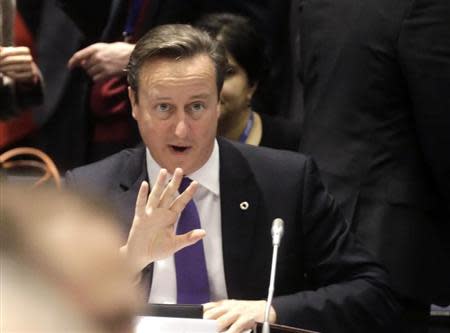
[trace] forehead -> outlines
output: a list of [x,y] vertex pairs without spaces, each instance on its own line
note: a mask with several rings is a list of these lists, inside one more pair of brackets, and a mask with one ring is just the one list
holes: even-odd
[[216,72],[214,64],[211,58],[205,54],[200,54],[192,57],[175,59],[159,57],[149,60],[142,65],[139,76],[139,86],[146,89],[154,87],[170,86],[181,87],[187,84],[201,86],[212,89],[216,89]]

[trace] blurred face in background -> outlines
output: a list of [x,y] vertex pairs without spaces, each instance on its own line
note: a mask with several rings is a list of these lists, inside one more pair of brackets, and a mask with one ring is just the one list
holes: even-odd
[[227,56],[228,64],[224,83],[220,97],[220,110],[221,118],[231,117],[239,113],[243,112],[250,108],[250,103],[253,95],[256,89],[257,84],[251,85],[249,82],[247,74],[243,67],[238,64],[232,55],[227,52]]
[[[102,207],[93,197],[89,199],[49,188],[31,190],[24,188],[3,186],[2,191],[5,195],[0,212],[5,219],[0,225],[0,241],[2,253],[15,262],[17,266],[35,272],[30,278],[47,285],[49,290],[53,292],[40,300],[43,307],[61,303],[69,305],[67,309],[54,309],[53,317],[70,314],[106,332],[114,333],[133,332],[134,318],[140,306],[140,291],[136,286],[131,263],[119,253],[119,249],[125,242],[114,216],[109,214],[110,207]],[[66,327],[70,331],[76,331],[72,322]],[[53,293],[58,297],[52,299]],[[25,320],[24,325],[30,325]]]
[[[57,276],[64,277],[60,280],[65,290],[87,315],[107,331],[117,333],[132,332],[132,320],[138,308],[139,291],[134,283],[135,278],[132,274],[131,265],[120,255],[118,250],[123,244],[123,240],[120,236],[119,231],[111,221],[105,218],[88,214],[74,212],[61,217],[56,217],[50,230],[40,237],[48,244],[46,262],[49,263],[54,262],[53,269]],[[90,223],[80,223],[79,218]],[[59,251],[52,251],[52,249],[59,249]]]

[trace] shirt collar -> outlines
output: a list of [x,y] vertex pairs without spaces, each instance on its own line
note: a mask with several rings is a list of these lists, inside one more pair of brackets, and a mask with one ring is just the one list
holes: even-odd
[[[200,168],[194,172],[186,176],[193,180],[197,181],[201,187],[205,188],[211,192],[216,195],[220,195],[219,168],[219,149],[218,145],[217,140],[215,140],[213,150],[209,158],[205,164]],[[150,185],[153,186],[158,176],[161,167],[154,159],[151,154],[150,150],[146,147],[146,152],[147,172],[149,177]]]

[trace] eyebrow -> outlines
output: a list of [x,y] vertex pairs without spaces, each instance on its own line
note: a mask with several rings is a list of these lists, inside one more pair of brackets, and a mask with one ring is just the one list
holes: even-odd
[[191,99],[206,99],[211,95],[207,93],[203,94],[202,94],[191,96]]
[[[190,100],[201,99],[207,99],[212,95],[208,93],[203,93],[205,94],[201,94],[190,96],[189,98]],[[160,96],[155,98],[155,101],[160,102],[162,101],[169,102],[173,99],[172,98],[168,96]]]
[[171,99],[171,97],[167,97],[161,96],[163,97],[156,97],[155,100],[160,101],[170,101]]

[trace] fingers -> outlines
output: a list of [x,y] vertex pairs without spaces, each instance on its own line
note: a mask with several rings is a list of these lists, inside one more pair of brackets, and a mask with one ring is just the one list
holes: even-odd
[[4,47],[0,49],[0,73],[5,75],[16,81],[23,82],[29,81],[34,78],[33,67],[32,69],[33,59],[29,47]]
[[185,207],[193,197],[198,187],[198,183],[195,181],[193,181],[182,194],[179,195],[173,202],[170,208],[173,211],[179,214],[180,214]]
[[162,194],[165,187],[166,180],[167,176],[167,170],[165,169],[161,169],[155,184],[153,187],[147,202],[147,208],[157,208],[159,205],[160,199]]
[[217,302],[212,302],[204,304],[204,319],[213,319],[217,321],[219,327],[219,331],[226,331],[228,333],[242,332],[244,330],[251,329],[259,318],[263,318],[265,301],[251,301],[229,300],[224,300]]
[[194,244],[200,240],[205,237],[206,233],[205,230],[201,229],[195,229],[185,234],[175,236],[177,237],[176,238],[176,250],[175,252],[180,250],[186,247]]
[[14,79],[20,79],[31,78],[33,75],[32,66],[33,60],[28,48],[22,48],[29,51],[17,51],[13,50],[8,52],[8,49],[16,49],[14,48],[3,48],[0,57],[0,72]]
[[31,52],[29,48],[27,47],[20,46],[18,47],[4,47],[0,49],[0,61],[9,57],[24,56],[30,56],[31,58]]
[[33,75],[33,71],[32,64],[30,61],[30,63],[18,64],[12,64],[4,66],[0,66],[0,72],[4,73],[4,74],[9,76],[18,75]]
[[98,79],[99,77],[103,72],[103,67],[101,64],[97,64],[93,63],[94,64],[87,63],[83,65],[83,67],[88,75],[95,81],[94,77]]
[[166,186],[166,180],[168,173],[166,169],[161,169],[155,184],[151,191],[146,204],[146,209],[157,208],[166,208],[178,214],[180,214],[190,200],[192,200],[198,186],[197,182],[193,181],[182,194],[176,196],[183,176],[183,171],[181,168],[177,168],[170,182]]
[[77,66],[84,66],[87,61],[91,56],[97,52],[98,44],[100,43],[96,43],[78,51],[69,59],[68,64],[69,69],[72,69]]
[[149,186],[148,182],[144,181],[143,181],[140,187],[137,198],[136,203],[135,212],[135,216],[141,216],[145,212],[145,208],[147,203],[147,195],[148,197]]
[[95,82],[103,80],[112,76],[105,67],[104,63],[97,62],[95,59],[92,58],[83,63],[83,67],[86,72],[90,77]]
[[167,186],[166,187],[161,196],[160,207],[167,208],[171,208],[175,194],[176,194],[180,185],[183,175],[183,170],[180,168],[176,168],[173,176],[171,180]]
[[16,56],[11,56],[3,57],[0,63],[1,68],[6,68],[16,66],[30,65],[33,60],[32,56],[30,55],[14,55]]
[[221,332],[225,331],[228,328],[237,321],[239,317],[239,313],[238,313],[234,311],[227,311],[222,315],[217,318],[216,319],[218,326],[218,331]]
[[111,77],[111,75],[104,71],[101,71],[93,75],[90,75],[92,80],[95,82],[97,82],[105,80]]
[[249,317],[245,316],[239,316],[237,320],[232,324],[226,332],[227,333],[239,333],[245,331],[243,330],[248,330],[253,328],[255,324],[255,320]]
[[4,74],[13,80],[19,82],[31,82],[34,77],[33,73],[29,72],[21,73],[17,73],[15,72],[9,73],[8,72]]
[[18,72],[16,73],[25,72],[30,72],[34,69],[31,66],[32,62],[30,61],[31,62],[17,63],[12,63],[1,65],[0,66],[0,71],[5,72]]
[[213,308],[217,307],[217,305],[221,302],[207,302],[209,303],[205,303],[201,306],[203,306],[204,315],[204,319],[209,319],[211,318],[206,318],[205,316],[208,310],[212,309]]
[[222,302],[212,302],[204,304],[203,305],[204,313],[203,318],[206,319],[211,319],[213,320],[218,318],[223,315],[227,312],[227,308],[223,306],[221,306]]

